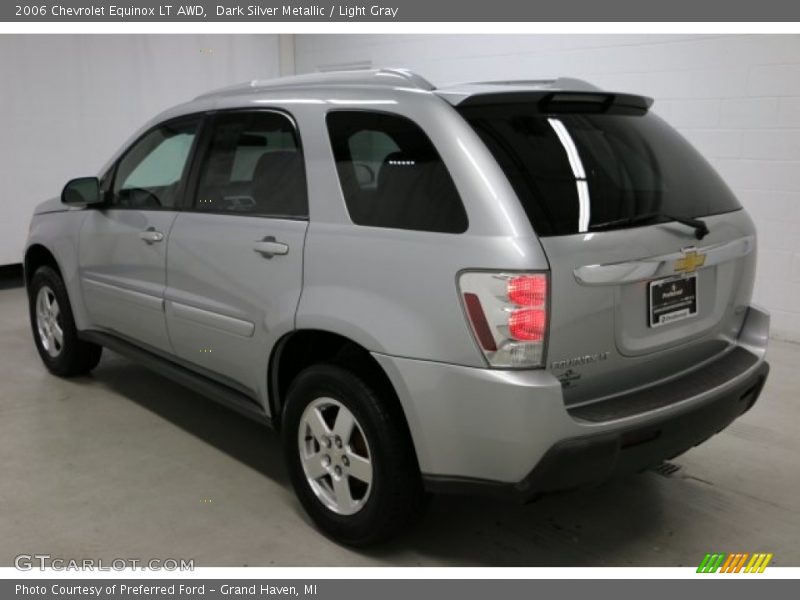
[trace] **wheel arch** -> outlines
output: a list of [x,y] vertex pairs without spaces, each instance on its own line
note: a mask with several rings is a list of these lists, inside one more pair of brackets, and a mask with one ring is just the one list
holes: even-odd
[[330,331],[314,329],[300,329],[288,333],[281,338],[275,346],[270,356],[268,372],[269,406],[275,428],[280,429],[285,398],[292,382],[303,369],[318,363],[331,363],[345,368],[362,377],[377,392],[391,404],[402,421],[411,438],[408,419],[392,382],[385,370],[365,347],[345,336]]
[[63,279],[62,271],[58,262],[53,252],[41,243],[33,243],[26,250],[23,264],[24,280],[26,289],[29,289],[31,281],[36,270],[42,266],[50,266],[54,268]]

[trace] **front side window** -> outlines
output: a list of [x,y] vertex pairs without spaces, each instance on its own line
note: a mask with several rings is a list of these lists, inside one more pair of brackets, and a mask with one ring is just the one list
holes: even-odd
[[146,134],[131,147],[118,163],[112,189],[111,204],[116,207],[146,209],[172,209],[178,204],[178,191],[198,127],[197,118],[158,126]]
[[413,122],[401,116],[363,111],[334,111],[327,116],[327,123],[338,174],[348,211],[353,222],[360,225],[432,232],[463,233],[468,227],[467,215],[450,174],[427,135]]
[[308,214],[307,190],[303,157],[294,125],[284,114],[269,111],[237,112],[219,114],[214,120],[210,145],[201,169],[193,208],[199,211],[224,212],[290,218],[306,218]]

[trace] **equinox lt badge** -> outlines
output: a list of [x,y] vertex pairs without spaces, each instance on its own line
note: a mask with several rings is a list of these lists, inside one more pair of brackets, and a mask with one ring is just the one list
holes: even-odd
[[605,351],[597,353],[584,355],[563,360],[555,361],[551,362],[551,368],[555,370],[584,365],[601,361],[608,359],[609,355],[609,351]]

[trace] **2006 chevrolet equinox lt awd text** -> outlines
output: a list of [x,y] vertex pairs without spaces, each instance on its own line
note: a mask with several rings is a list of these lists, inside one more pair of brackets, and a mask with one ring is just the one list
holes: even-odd
[[751,304],[756,258],[755,226],[725,183],[680,135],[649,110],[653,100],[632,94],[608,93],[576,79],[465,84],[440,89],[404,69],[305,75],[226,88],[167,111],[143,128],[95,177],[71,180],[60,197],[39,205],[33,218],[24,262],[34,340],[47,369],[61,377],[87,373],[99,363],[102,346],[128,356],[282,432],[289,473],[302,505],[321,530],[340,542],[359,546],[387,538],[420,514],[429,492],[488,493],[523,499],[600,482],[616,474],[639,471],[688,450],[725,427],[754,404],[767,376],[768,314]]

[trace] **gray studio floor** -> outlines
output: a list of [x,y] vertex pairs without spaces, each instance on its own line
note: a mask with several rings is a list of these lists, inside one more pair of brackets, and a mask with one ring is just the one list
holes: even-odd
[[94,376],[67,381],[50,376],[41,365],[30,337],[23,290],[0,288],[0,566],[11,566],[15,554],[44,553],[66,558],[194,558],[196,566],[343,565],[418,565],[663,566],[696,565],[707,551],[773,552],[775,565],[800,566],[800,452],[798,388],[800,381],[800,346],[774,341],[771,348],[772,374],[760,402],[749,414],[710,442],[675,460],[682,468],[670,477],[650,472],[592,490],[550,497],[526,507],[480,499],[436,498],[419,528],[381,549],[359,552],[341,548],[317,534],[300,510],[287,481],[276,435],[108,351]]

